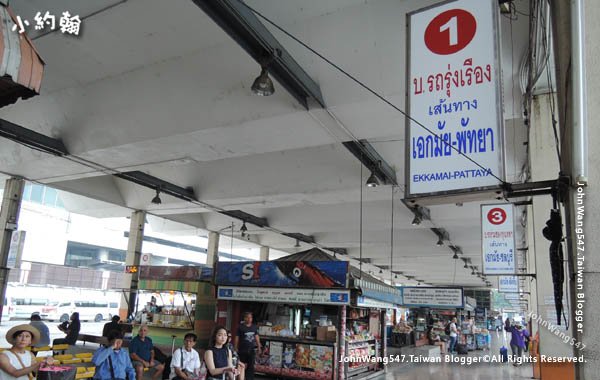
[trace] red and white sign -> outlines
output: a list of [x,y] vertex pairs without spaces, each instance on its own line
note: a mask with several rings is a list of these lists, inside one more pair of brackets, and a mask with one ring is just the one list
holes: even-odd
[[441,194],[468,189],[482,189],[497,186],[500,178],[504,178],[503,151],[502,146],[503,136],[497,32],[498,17],[496,0],[457,0],[447,2],[408,14],[408,27],[407,110],[415,121],[407,120],[406,152],[408,152],[407,185],[407,196],[412,197]]
[[514,219],[513,204],[499,204],[495,205],[481,205],[482,237],[483,273],[489,275],[514,274],[516,257],[515,252]]

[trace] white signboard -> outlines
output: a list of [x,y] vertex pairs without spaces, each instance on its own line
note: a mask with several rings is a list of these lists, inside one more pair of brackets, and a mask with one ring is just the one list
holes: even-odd
[[497,0],[455,0],[408,14],[408,53],[407,84],[408,88],[407,107],[412,120],[407,120],[406,152],[408,152],[407,185],[407,196],[412,197],[452,192],[467,189],[496,187],[500,182],[491,174],[504,179],[503,150],[503,122],[501,110],[500,71],[498,56],[497,27]]
[[366,307],[384,309],[393,309],[397,306],[395,305],[387,302],[381,301],[366,297],[362,296],[358,296],[357,299],[357,306],[360,307]]
[[463,292],[463,288],[445,288],[423,287],[402,287],[402,298],[403,306],[408,307],[422,307],[445,308],[464,308]]
[[314,289],[290,288],[272,288],[250,287],[219,286],[217,299],[228,300],[268,302],[299,304],[326,304],[345,305],[349,304],[350,298],[350,290],[344,290]]
[[515,268],[514,215],[512,204],[494,204],[490,205],[481,205],[481,212],[482,238],[483,273],[487,275],[515,274]]
[[22,253],[23,251],[25,238],[26,236],[26,231],[22,230],[12,232],[11,239],[8,253],[7,264],[7,268],[19,268],[21,264]]
[[519,285],[518,278],[517,276],[499,276],[498,280],[499,282],[499,292],[516,293],[518,293],[519,289]]
[[507,293],[503,295],[506,300],[518,300],[520,299],[520,295],[517,293]]

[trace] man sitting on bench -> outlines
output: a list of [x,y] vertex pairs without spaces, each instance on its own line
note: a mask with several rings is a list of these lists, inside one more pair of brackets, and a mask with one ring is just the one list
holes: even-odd
[[147,336],[148,330],[148,326],[144,324],[141,325],[137,336],[132,339],[129,345],[129,350],[133,366],[136,370],[136,379],[142,379],[144,368],[153,368],[156,372],[152,375],[153,380],[161,380],[164,367],[165,365],[155,360],[155,354],[153,344],[151,338]]

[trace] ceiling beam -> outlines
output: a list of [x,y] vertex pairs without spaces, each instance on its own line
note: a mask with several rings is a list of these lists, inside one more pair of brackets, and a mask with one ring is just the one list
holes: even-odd
[[0,119],[0,136],[9,139],[33,149],[60,157],[70,155],[63,143],[62,140],[46,136],[3,119]]

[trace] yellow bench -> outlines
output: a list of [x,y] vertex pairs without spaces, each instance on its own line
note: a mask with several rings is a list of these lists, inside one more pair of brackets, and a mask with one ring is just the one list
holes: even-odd
[[53,346],[52,345],[52,350],[54,353],[55,355],[58,351],[59,352],[62,354],[66,353],[64,352],[69,349],[69,345],[67,344],[58,344]]
[[91,362],[93,354],[91,353],[87,352],[89,353],[81,353],[75,354],[75,357],[81,360],[82,362],[87,363]]

